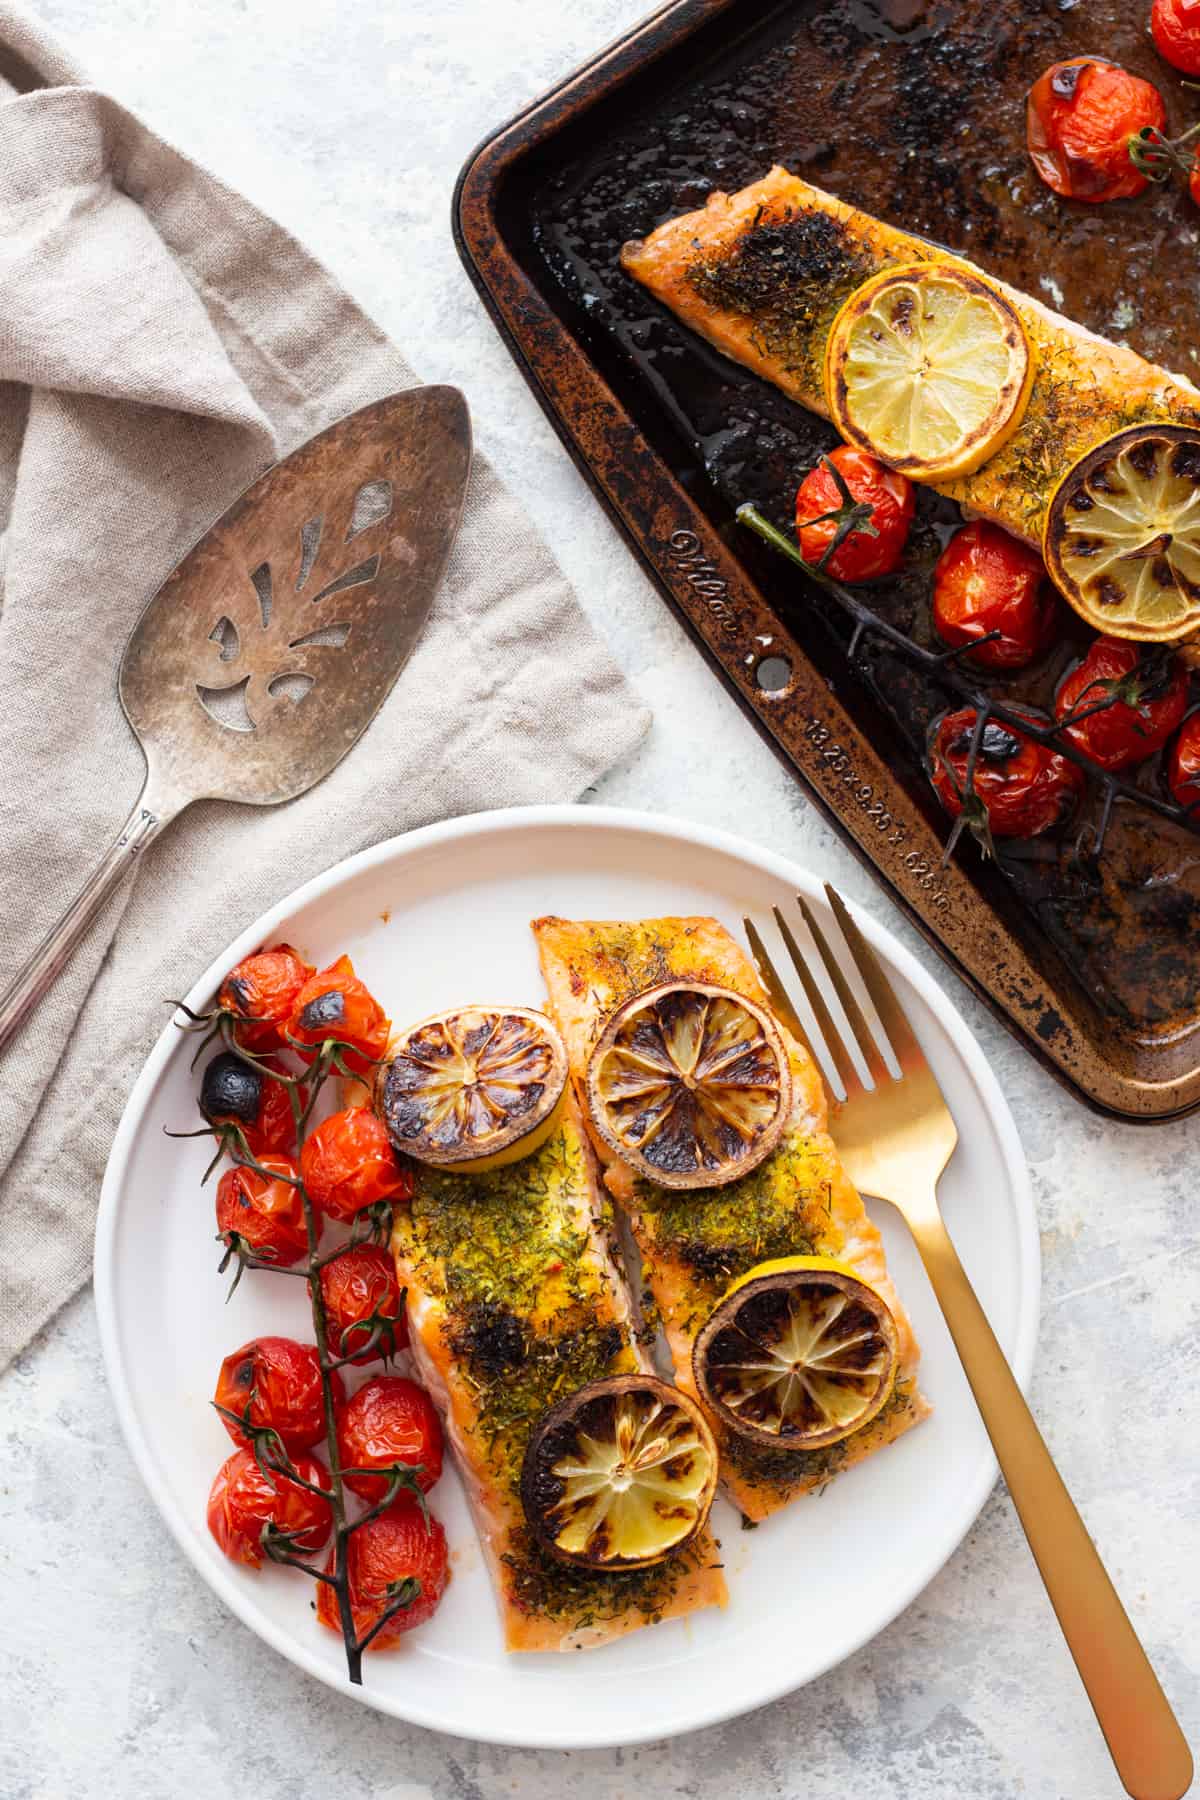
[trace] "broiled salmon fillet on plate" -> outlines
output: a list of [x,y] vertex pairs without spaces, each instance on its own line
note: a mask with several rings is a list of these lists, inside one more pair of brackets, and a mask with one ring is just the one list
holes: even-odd
[[[975,265],[869,215],[776,166],[767,176],[734,194],[713,193],[703,208],[668,221],[646,238],[624,245],[622,267],[706,340],[813,412],[829,416],[822,374],[829,331],[840,308],[865,281],[889,266],[935,260],[986,274]],[[1017,309],[1033,350],[1036,371],[1024,417],[1010,438],[976,472],[932,484],[969,511],[1039,545],[1048,505],[1059,480],[1086,450],[1118,430],[1148,420],[1200,426],[1200,392],[1191,384],[1058,314],[1033,297],[986,277]]]
[[[918,1345],[887,1270],[882,1241],[843,1170],[828,1132],[823,1084],[810,1058],[780,1025],[793,1071],[793,1104],[781,1141],[759,1166],[726,1186],[671,1191],[639,1177],[596,1138],[607,1184],[626,1214],[641,1254],[643,1279],[666,1335],[678,1385],[698,1399],[692,1373],[693,1341],[732,1282],[760,1263],[789,1255],[816,1254],[849,1263],[888,1302],[898,1331],[899,1367],[893,1395],[876,1418],[838,1443],[816,1450],[767,1449],[725,1430],[709,1415],[720,1446],[722,1487],[747,1519],[759,1521],[895,1439],[929,1412],[917,1385]],[[548,916],[533,923],[552,1013],[566,1041],[574,1080],[582,1090],[590,1054],[610,1014],[632,996],[666,981],[689,980],[732,989],[770,1011],[770,1003],[749,958],[719,922],[708,918],[668,918],[630,923],[571,921]]]
[[569,1095],[561,1120],[541,1148],[523,1160],[489,1172],[466,1175],[415,1164],[412,1206],[396,1209],[392,1246],[400,1284],[405,1288],[413,1359],[442,1416],[497,1595],[507,1649],[514,1651],[557,1651],[594,1647],[642,1626],[726,1602],[718,1548],[707,1531],[661,1563],[642,1569],[606,1572],[561,1565],[540,1548],[526,1524],[519,1491],[522,1463],[532,1427],[548,1408],[592,1380],[649,1368],[637,1338],[628,1289],[610,1247],[614,1219],[573,1100]]

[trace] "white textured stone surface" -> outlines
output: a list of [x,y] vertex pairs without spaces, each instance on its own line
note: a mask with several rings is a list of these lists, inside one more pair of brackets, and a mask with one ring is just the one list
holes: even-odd
[[[1120,1791],[1005,1496],[995,1494],[963,1547],[917,1603],[872,1645],[820,1683],[745,1720],[657,1747],[570,1755],[495,1750],[404,1727],[338,1697],[294,1670],[226,1614],[175,1550],[126,1458],[101,1374],[92,1302],[80,1297],[0,1387],[7,1452],[0,1492],[0,1795],[5,1800],[290,1800],[319,1795],[392,1800],[478,1800],[512,1794],[611,1800],[1101,1800]],[[426,378],[457,380],[469,394],[480,441],[524,497],[620,658],[655,710],[655,729],[633,764],[608,778],[596,798],[680,814],[742,832],[821,870],[888,921],[930,967],[937,963],[821,821],[705,668],[583,486],[481,311],[451,247],[448,205],[457,168],[482,134],[640,15],[643,0],[431,0],[43,0],[43,12],[111,91],[306,239],[404,347]],[[1014,1108],[1033,1172],[1045,1254],[1045,1314],[1033,1396],[1047,1436],[1193,1740],[1200,1740],[1200,1404],[1200,1242],[1196,1122],[1143,1130],[1099,1121],[1059,1090],[959,987],[955,990]]]

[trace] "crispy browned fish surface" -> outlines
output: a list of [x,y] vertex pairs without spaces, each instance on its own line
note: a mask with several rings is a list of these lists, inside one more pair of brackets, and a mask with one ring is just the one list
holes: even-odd
[[[746,1517],[757,1522],[893,1440],[926,1415],[930,1407],[917,1388],[918,1344],[887,1270],[882,1241],[843,1170],[827,1131],[823,1085],[811,1058],[783,1029],[792,1059],[794,1107],[780,1146],[751,1174],[723,1188],[671,1192],[639,1179],[601,1143],[595,1143],[606,1169],[606,1181],[629,1219],[643,1259],[643,1276],[663,1325],[679,1385],[695,1396],[691,1362],[693,1340],[732,1282],[760,1262],[789,1254],[822,1254],[846,1261],[883,1294],[895,1316],[900,1340],[900,1367],[894,1397],[872,1422],[837,1445],[817,1451],[767,1451],[719,1429],[723,1488]],[[565,1037],[575,1082],[582,1083],[593,1044],[610,1012],[634,994],[664,981],[687,979],[723,985],[771,1008],[751,961],[719,923],[709,918],[669,918],[631,923],[571,921],[550,917],[532,923],[553,1013]]]
[[397,1208],[391,1247],[407,1303],[413,1359],[443,1418],[496,1593],[507,1647],[512,1652],[592,1648],[651,1623],[726,1602],[718,1548],[707,1531],[683,1551],[650,1568],[611,1574],[561,1566],[541,1550],[526,1526],[519,1490],[522,1461],[532,1426],[547,1408],[590,1380],[649,1366],[636,1336],[625,1279],[609,1248],[613,1216],[573,1100],[547,1142],[529,1158],[490,1173],[465,1175],[415,1164],[412,1207]]
[[[885,267],[937,258],[986,274],[975,265],[905,233],[778,168],[736,194],[713,193],[704,207],[666,223],[646,238],[625,245],[623,267],[717,349],[771,382],[808,409],[827,417],[822,371],[829,331],[838,310],[860,284]],[[1037,370],[1024,419],[1010,439],[973,474],[934,484],[963,507],[1037,543],[1057,481],[1087,449],[1127,425],[1155,419],[1200,426],[1200,390],[1117,344],[1107,341],[989,276],[1018,310],[1033,347]]]

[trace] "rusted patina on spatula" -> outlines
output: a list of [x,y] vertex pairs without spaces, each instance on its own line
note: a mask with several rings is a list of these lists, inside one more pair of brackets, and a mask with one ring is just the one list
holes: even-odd
[[381,400],[334,424],[266,473],[210,528],[163,584],[136,625],[122,659],[118,681],[121,703],[147,757],[146,785],[121,834],[66,914],[0,1000],[0,1049],[60,972],[98,908],[165,824],[188,804],[206,798],[269,806],[296,797],[329,773],[353,745],[384,702],[425,624],[458,527],[470,468],[471,436],[467,404],[457,388],[430,385]]

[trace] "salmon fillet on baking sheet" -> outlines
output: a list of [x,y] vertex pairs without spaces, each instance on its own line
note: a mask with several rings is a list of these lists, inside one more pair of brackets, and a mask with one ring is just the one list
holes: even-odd
[[1025,416],[1012,437],[973,474],[933,484],[965,508],[1039,544],[1046,512],[1058,481],[1085,451],[1117,430],[1147,420],[1200,425],[1200,390],[1119,345],[1094,334],[961,258],[866,214],[777,166],[765,177],[734,194],[713,193],[703,208],[668,221],[646,238],[625,244],[621,258],[624,269],[718,350],[772,383],[809,410],[828,417],[822,372],[829,330],[840,307],[863,282],[886,267],[937,258],[985,275],[1018,309],[1033,348],[1036,372]]
[[560,1123],[535,1154],[499,1170],[469,1176],[415,1164],[412,1207],[397,1207],[391,1245],[400,1283],[406,1290],[411,1349],[419,1374],[437,1404],[466,1492],[498,1601],[507,1650],[558,1651],[595,1647],[640,1627],[727,1601],[718,1548],[707,1531],[678,1553],[651,1568],[610,1573],[563,1566],[541,1549],[527,1527],[519,1493],[521,1466],[531,1429],[545,1410],[588,1381],[649,1367],[637,1338],[627,1286],[610,1248],[614,1219],[572,1096]]
[[[666,1336],[678,1385],[698,1399],[690,1367],[694,1339],[732,1282],[758,1263],[790,1254],[821,1254],[844,1260],[882,1293],[894,1315],[899,1333],[900,1363],[894,1395],[874,1420],[838,1444],[815,1450],[767,1450],[724,1430],[710,1412],[721,1453],[722,1486],[746,1518],[759,1522],[798,1496],[822,1488],[831,1475],[864,1459],[918,1423],[931,1410],[917,1387],[918,1344],[887,1270],[882,1240],[843,1170],[828,1132],[823,1084],[811,1059],[776,1019],[790,1052],[794,1085],[793,1110],[778,1148],[750,1174],[722,1188],[664,1190],[637,1176],[596,1138],[595,1147],[605,1166],[605,1181],[626,1214],[641,1254],[643,1281]],[[772,1010],[750,959],[718,921],[701,917],[619,922],[572,921],[550,917],[532,923],[553,1015],[565,1037],[574,1080],[581,1086],[592,1047],[611,1012],[634,994],[665,981],[684,979],[725,986]]]

